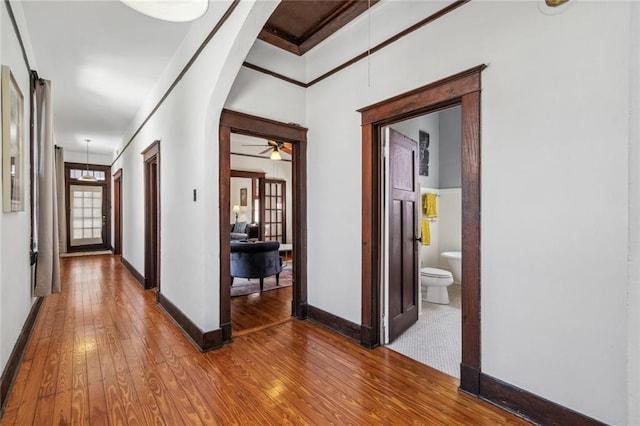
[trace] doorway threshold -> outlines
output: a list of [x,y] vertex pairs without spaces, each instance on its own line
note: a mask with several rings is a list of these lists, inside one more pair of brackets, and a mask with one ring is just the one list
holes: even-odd
[[276,326],[292,321],[295,317],[291,316],[281,320],[258,326],[242,330],[236,331],[232,331],[232,335],[234,338],[239,337],[259,331]]
[[76,252],[60,253],[59,256],[61,257],[70,257],[85,256],[100,255],[111,254],[113,253],[109,250],[101,250],[97,251]]

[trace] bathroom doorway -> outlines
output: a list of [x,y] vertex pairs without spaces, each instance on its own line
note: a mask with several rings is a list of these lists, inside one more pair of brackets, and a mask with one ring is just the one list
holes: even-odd
[[362,273],[361,344],[367,347],[374,347],[384,343],[382,314],[384,299],[384,284],[382,279],[384,267],[383,227],[384,209],[384,162],[382,138],[383,128],[388,125],[448,108],[457,105],[461,105],[462,139],[461,143],[462,161],[462,255],[464,262],[462,273],[462,357],[460,367],[460,390],[478,396],[480,389],[481,365],[480,336],[481,323],[480,312],[480,144],[481,73],[487,66],[480,65],[360,109],[362,132]]
[[[383,128],[385,156],[384,167],[384,258],[382,275],[383,279],[383,343],[391,349],[456,378],[460,378],[460,367],[462,351],[461,334],[462,302],[461,298],[462,200],[461,146],[462,136],[461,106],[457,105],[421,116],[391,124]],[[398,138],[415,147],[415,158],[413,167],[404,166],[400,172],[394,166],[395,148]],[[400,238],[413,248],[417,256],[412,276],[403,278],[396,266],[398,259],[411,259],[393,242]],[[399,304],[409,294],[415,298],[415,320],[398,334],[397,329],[398,306],[409,306],[410,302]],[[397,201],[398,173],[405,174],[404,182],[415,184],[415,192],[402,191],[404,197],[412,198],[415,209],[405,209],[400,219],[397,212],[403,207]],[[416,231],[405,235],[397,223],[399,219],[410,222],[405,225]],[[418,283],[412,295],[407,280]]]

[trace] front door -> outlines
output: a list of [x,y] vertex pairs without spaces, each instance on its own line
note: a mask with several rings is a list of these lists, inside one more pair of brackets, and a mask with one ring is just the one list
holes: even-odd
[[70,236],[69,244],[72,250],[83,249],[106,249],[105,240],[106,214],[105,210],[106,204],[105,199],[106,195],[102,185],[71,185],[70,188],[71,219]]
[[[84,165],[73,163],[65,163],[67,230],[67,251],[72,252],[102,250],[110,250],[110,224],[109,217],[110,183],[110,166],[92,165]],[[88,175],[90,180],[85,179]]]
[[390,128],[389,137],[389,288],[389,337],[391,342],[417,321],[419,311],[418,288],[418,270],[419,266],[418,245],[416,238],[418,231],[419,197],[417,143],[411,139]]

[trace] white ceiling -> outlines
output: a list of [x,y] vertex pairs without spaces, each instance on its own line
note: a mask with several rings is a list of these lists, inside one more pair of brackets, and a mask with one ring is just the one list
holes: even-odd
[[22,4],[39,76],[52,81],[54,106],[54,127],[57,144],[73,151],[84,151],[86,147],[84,140],[91,139],[90,149],[92,153],[112,155],[136,113],[159,78],[163,70],[191,27],[191,23],[164,22],[142,15],[116,0],[37,1],[23,1]]

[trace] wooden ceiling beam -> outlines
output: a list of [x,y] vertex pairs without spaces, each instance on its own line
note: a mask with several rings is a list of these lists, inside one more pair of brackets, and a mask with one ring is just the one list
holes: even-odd
[[300,49],[298,45],[287,38],[275,30],[266,25],[261,31],[258,36],[258,39],[262,40],[268,43],[297,55],[301,57]]
[[[367,1],[361,1],[357,0],[348,2],[343,7],[339,9],[326,20],[324,21],[305,36],[304,40],[299,45],[300,55],[303,55],[346,25],[361,14],[367,11],[369,5]],[[380,0],[371,0],[371,6],[375,5]]]
[[[298,38],[273,28],[267,23],[259,34],[257,38],[275,46],[300,56],[304,55],[307,52],[343,27],[368,9],[369,5],[369,1],[357,0],[347,0],[337,9],[314,26],[308,29],[302,37]],[[282,2],[279,7],[290,7],[288,2]],[[377,4],[379,0],[371,0],[371,5]]]

